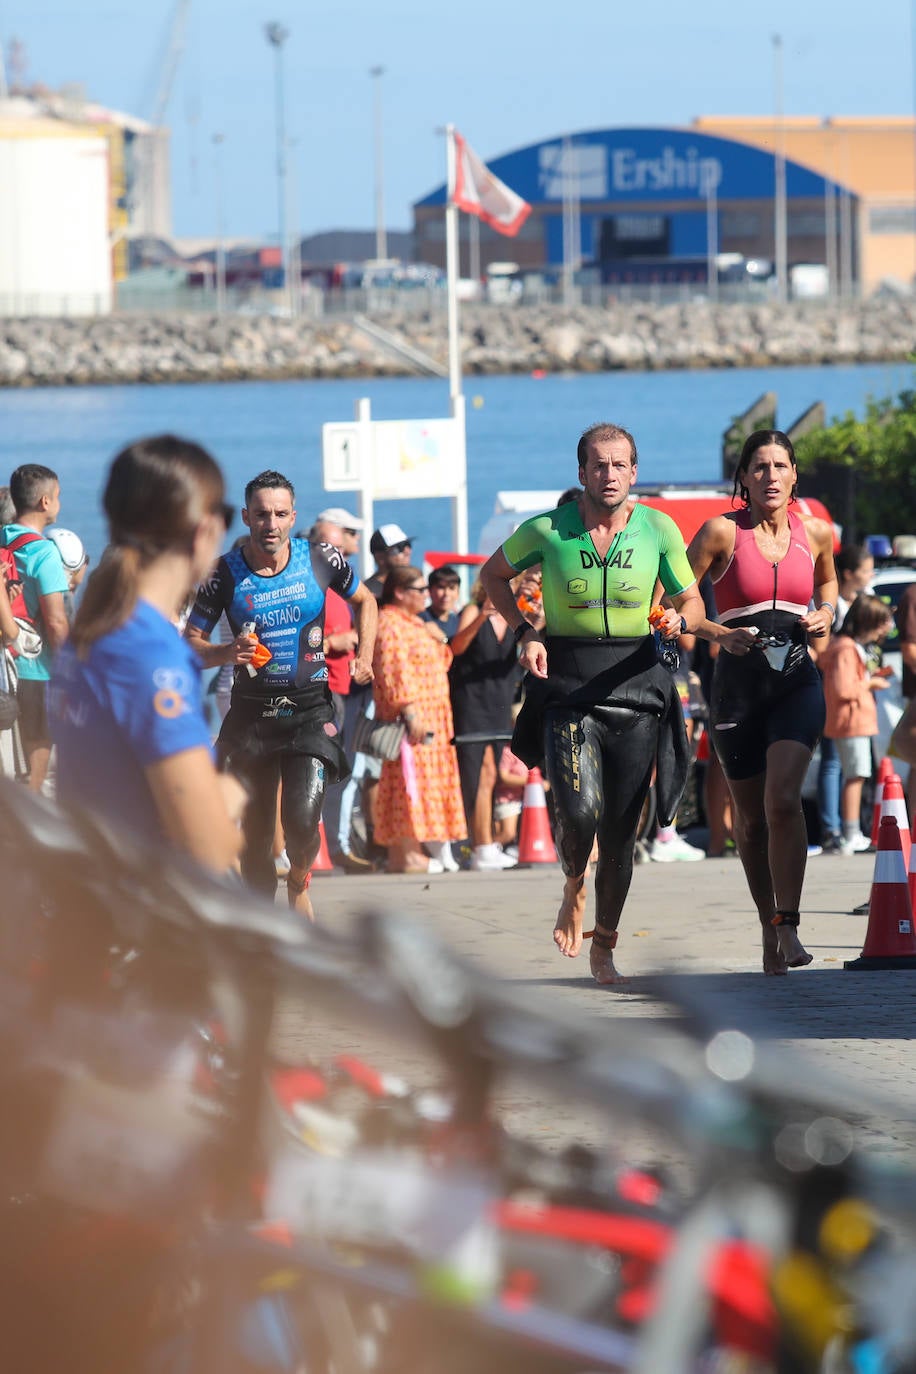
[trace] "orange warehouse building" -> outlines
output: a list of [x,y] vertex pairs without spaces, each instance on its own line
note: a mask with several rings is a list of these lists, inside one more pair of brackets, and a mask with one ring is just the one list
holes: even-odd
[[[844,231],[850,248],[852,283],[861,294],[869,294],[887,277],[911,284],[916,274],[916,121],[910,116],[805,118],[787,117],[778,123],[771,117],[700,116],[691,123],[698,131],[758,147],[775,156],[781,148],[785,157],[822,175],[837,191],[835,210],[837,232],[836,279],[843,280]],[[852,222],[843,229],[843,213],[850,215]]]

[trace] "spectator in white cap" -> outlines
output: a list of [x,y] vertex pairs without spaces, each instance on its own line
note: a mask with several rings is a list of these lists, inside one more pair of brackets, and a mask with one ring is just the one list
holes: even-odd
[[359,553],[360,535],[366,523],[359,517],[352,514],[344,508],[328,508],[319,513],[314,524],[324,524],[339,528],[342,537],[339,542],[334,541],[347,559]]
[[370,540],[370,551],[376,560],[376,570],[364,583],[379,601],[388,571],[395,567],[410,566],[413,537],[407,535],[399,525],[389,522],[375,529]]
[[45,537],[56,545],[69,583],[69,589],[64,595],[64,605],[68,623],[73,618],[76,593],[86,574],[89,562],[83,543],[77,534],[66,528],[55,526],[47,529]]

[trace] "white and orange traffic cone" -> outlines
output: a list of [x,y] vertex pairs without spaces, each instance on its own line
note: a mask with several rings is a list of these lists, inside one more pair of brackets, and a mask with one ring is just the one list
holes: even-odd
[[323,821],[319,821],[319,851],[309,870],[314,874],[333,871],[333,865],[329,854]]
[[903,788],[900,776],[893,772],[884,782],[881,806],[881,820],[888,816],[895,818],[898,829],[905,868],[909,868],[911,844],[910,827]]
[[875,787],[870,843],[873,848],[877,848],[878,838],[878,830],[880,823],[884,785],[886,781],[894,772],[893,761],[886,754],[880,761]]
[[545,863],[557,863],[557,855],[552,836],[542,775],[538,768],[531,768],[528,774],[523,797],[523,808],[519,836],[519,849],[518,866]]
[[865,943],[860,958],[844,962],[844,969],[856,971],[916,968],[916,937],[900,834],[895,817],[886,814],[881,820]]

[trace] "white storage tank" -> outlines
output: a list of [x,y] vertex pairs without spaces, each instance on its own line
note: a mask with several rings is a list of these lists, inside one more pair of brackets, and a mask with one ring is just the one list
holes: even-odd
[[103,133],[52,119],[4,120],[0,114],[0,315],[91,315],[110,312],[112,301],[112,260],[109,233],[109,147]]

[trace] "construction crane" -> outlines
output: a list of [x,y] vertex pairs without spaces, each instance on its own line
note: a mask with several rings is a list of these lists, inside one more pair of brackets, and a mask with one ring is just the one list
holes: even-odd
[[160,207],[161,188],[158,174],[158,153],[166,115],[180,60],[186,44],[187,23],[192,0],[176,0],[168,25],[166,45],[159,69],[153,98],[151,103],[149,120],[154,130],[148,140],[139,181],[143,191],[143,217],[152,231],[160,225]]
[[150,115],[150,122],[158,129],[162,127],[170,99],[178,67],[186,42],[187,23],[190,9],[191,0],[176,0],[169,25],[167,43]]

